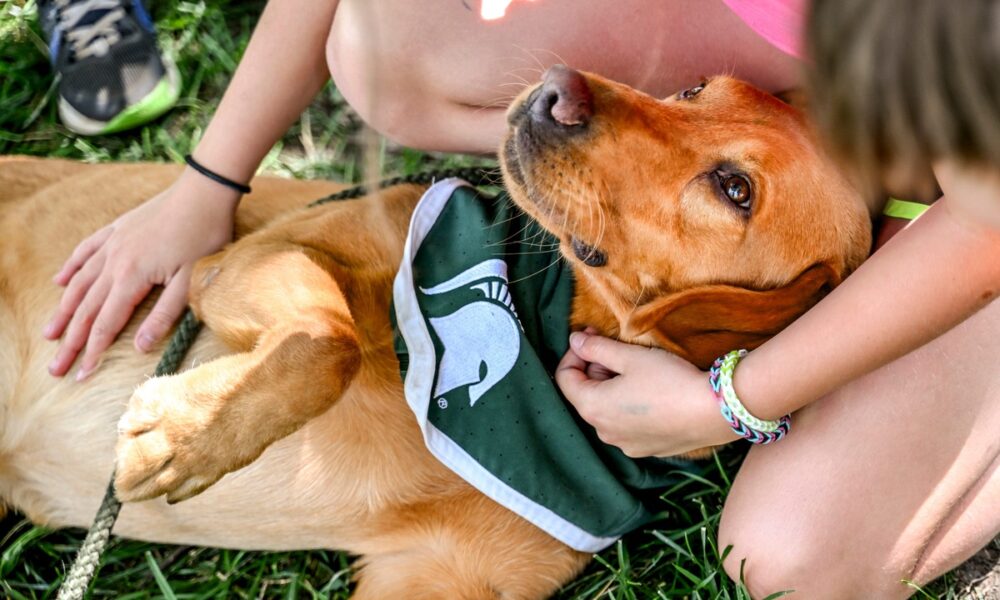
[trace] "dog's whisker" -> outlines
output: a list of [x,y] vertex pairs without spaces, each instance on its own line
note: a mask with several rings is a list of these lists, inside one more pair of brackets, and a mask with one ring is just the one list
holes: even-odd
[[515,56],[510,58],[513,60],[518,60],[527,63],[534,62],[538,67],[523,67],[518,70],[532,70],[538,73],[540,79],[546,68],[545,66],[534,53],[534,51],[514,43],[515,48],[527,56]]
[[513,72],[508,72],[508,76],[517,81],[501,83],[500,86],[517,86],[526,87],[532,84],[532,82],[526,78]]
[[512,99],[524,89],[532,85],[529,81],[523,78],[517,77],[518,81],[507,82],[499,84],[498,87],[505,88],[514,88],[516,91],[511,95]]
[[[520,71],[527,71],[532,74],[540,76],[543,72],[543,70],[533,66],[528,67],[520,67],[512,69],[507,72],[512,73]],[[527,61],[527,59],[523,57],[512,57],[513,60],[518,60]]]
[[[484,229],[488,229],[497,227],[505,225],[517,219],[520,215],[514,215],[509,217],[489,224],[483,227]],[[519,233],[512,234],[503,240],[501,241],[505,241],[514,237]]]
[[[516,243],[523,233],[527,231],[531,224],[527,223],[517,231],[502,239],[490,245],[502,245]],[[512,217],[503,222],[510,222],[517,217]],[[502,222],[495,225],[503,224]]]
[[607,181],[602,180],[601,184],[605,193],[603,194],[598,194],[598,199],[599,231],[595,245],[599,246],[603,239],[606,230],[607,220],[604,208],[605,202],[610,202],[612,199],[610,190]]
[[529,251],[517,252],[513,252],[501,254],[497,254],[496,256],[512,256],[535,255],[543,254],[547,255],[551,253],[551,249],[544,249],[546,250]]
[[554,51],[550,49],[546,48],[536,50],[539,52],[544,52],[549,54],[555,58],[559,64],[567,65],[569,64],[561,55]]
[[490,246],[498,246],[518,244],[531,245],[540,247],[547,246],[558,245],[558,242],[545,243],[537,240],[550,234],[545,230],[540,228],[536,231],[527,231],[531,224],[522,227],[520,231],[505,238],[491,243]]
[[521,51],[528,55],[529,58],[535,62],[538,66],[539,80],[547,67],[539,58],[535,53],[542,51],[537,49],[533,50],[523,47],[517,46]]
[[646,287],[644,282],[640,281],[640,289],[639,293],[636,297],[631,312],[635,312],[640,304],[644,294]]
[[495,100],[485,104],[480,105],[475,108],[474,113],[478,114],[488,110],[494,110],[503,109],[505,110],[513,99],[513,97],[509,97],[503,99]]
[[526,89],[538,83],[523,79],[524,78],[519,78],[520,80],[516,82],[509,82],[501,85],[500,87],[505,88],[499,91],[510,91],[513,97],[511,101]]
[[[489,99],[484,102],[486,103],[479,105],[483,107],[491,106],[501,102],[509,104],[517,95],[517,93],[506,93],[498,95],[494,95]],[[509,86],[520,85],[515,83],[500,84],[505,86]]]
[[[594,219],[594,214],[595,208],[594,206],[595,202],[591,201],[586,202],[587,208],[587,217],[588,221],[586,229],[589,231],[593,223]],[[593,245],[597,246],[597,242]]]
[[[529,86],[531,84],[522,78],[519,77],[520,81],[514,82],[506,82],[498,84],[498,87],[515,87],[519,89],[519,90]],[[515,93],[512,97],[516,96]]]
[[551,262],[546,266],[528,275],[510,281],[509,284],[512,284],[527,280],[540,274],[546,271],[556,265],[559,264],[562,259],[560,255],[556,259]]
[[600,202],[596,206],[598,218],[598,234],[596,238],[595,246],[600,246],[603,240],[606,230],[606,218],[603,206]]
[[[526,242],[523,241],[518,244],[520,245],[539,248],[551,248],[560,246],[559,242],[534,242],[536,243]],[[511,244],[517,244],[516,240],[515,242],[511,242]]]

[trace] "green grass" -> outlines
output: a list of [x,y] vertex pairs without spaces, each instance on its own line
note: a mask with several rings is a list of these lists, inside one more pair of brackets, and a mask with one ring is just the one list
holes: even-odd
[[[185,79],[180,104],[161,120],[131,132],[100,138],[76,138],[58,123],[54,100],[55,89],[41,38],[34,23],[35,0],[0,0],[0,154],[17,153],[71,158],[89,161],[179,161],[197,141],[236,65],[263,4],[263,0],[205,1],[164,0],[151,2],[163,47],[175,58]],[[722,503],[741,456],[731,449],[662,495],[662,518],[649,529],[632,534],[598,556],[585,573],[558,595],[565,599],[601,598],[632,599],[673,598],[743,600],[750,598],[743,587],[732,583],[721,569],[716,534]],[[347,598],[351,589],[351,557],[332,551],[266,553],[158,545],[116,539],[105,555],[91,598]],[[293,177],[360,181],[361,144],[357,141],[361,123],[332,86],[327,88],[262,163],[266,172]],[[50,531],[34,526],[18,515],[0,521],[0,596],[16,599],[52,598],[83,537],[82,530]],[[481,158],[428,154],[385,144],[380,148],[385,175],[406,174],[431,168],[490,163]],[[922,598],[956,598],[946,579],[918,595]]]
[[[605,598],[627,599],[670,598],[749,600],[749,596],[722,572],[715,540],[721,504],[729,484],[728,473],[734,473],[740,459],[737,452],[728,452],[663,493],[662,517],[653,529],[636,532],[598,556],[585,573],[557,596],[564,599]],[[267,553],[159,545],[115,539],[107,553],[93,588],[91,598],[348,598],[351,584],[350,558],[341,553],[322,551]],[[12,599],[52,597],[83,536],[83,531],[48,531],[17,517],[9,517],[0,527],[9,530],[0,542],[0,589]]]
[[[93,162],[150,160],[179,162],[200,137],[236,67],[264,2],[260,0],[206,1],[173,0],[150,3],[156,20],[163,50],[174,57],[185,82],[178,106],[162,119],[124,134],[92,138],[76,137],[58,123],[55,101],[56,89],[47,58],[46,45],[35,25],[36,0],[0,0],[0,154],[18,153],[80,159]],[[341,181],[360,181],[361,146],[358,142],[361,122],[330,84],[262,162],[264,172],[302,178],[329,178]],[[386,173],[407,173],[434,167],[486,163],[485,159],[418,152],[385,143],[381,149]]]

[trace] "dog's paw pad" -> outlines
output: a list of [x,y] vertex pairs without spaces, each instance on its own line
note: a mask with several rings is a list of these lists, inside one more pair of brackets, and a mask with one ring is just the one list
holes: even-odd
[[[120,419],[118,425],[119,438],[116,448],[116,467],[115,488],[119,499],[129,501],[148,499],[168,492],[184,480],[177,471],[176,457],[183,452],[185,441],[184,432],[190,429],[181,420],[187,413],[189,408],[178,381],[170,377],[163,377],[148,380],[136,390],[129,402],[129,407]],[[161,409],[171,405],[173,412],[167,415]]]
[[169,481],[158,481],[174,459],[174,450],[163,431],[158,429],[153,429],[138,437],[123,436],[119,441],[116,451],[116,469],[115,486],[118,497],[123,500],[140,500],[164,493],[161,487]]
[[220,439],[230,438],[223,423],[216,418],[216,410],[227,399],[208,394],[200,395],[187,374],[150,379],[136,390],[129,402],[129,407],[118,423],[119,434],[116,450],[116,468],[115,487],[118,498],[123,501],[141,501],[167,494],[167,502],[176,502],[198,494],[229,471],[241,465],[235,461],[229,447],[220,444]]

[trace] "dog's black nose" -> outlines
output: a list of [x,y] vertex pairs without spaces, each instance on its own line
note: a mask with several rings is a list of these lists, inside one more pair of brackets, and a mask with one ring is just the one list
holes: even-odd
[[536,94],[530,108],[531,115],[534,120],[542,122],[554,122],[567,127],[586,125],[593,115],[593,99],[586,78],[579,72],[562,65],[554,65],[548,69],[544,76],[542,85]]

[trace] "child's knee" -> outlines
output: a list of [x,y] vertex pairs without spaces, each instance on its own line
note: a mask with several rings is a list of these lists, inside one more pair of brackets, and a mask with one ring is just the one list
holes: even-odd
[[848,581],[840,576],[844,573],[837,568],[836,543],[827,545],[827,541],[796,525],[797,519],[766,506],[750,506],[732,497],[727,500],[720,524],[718,546],[721,553],[730,548],[722,566],[733,581],[744,583],[753,598],[765,598],[774,593],[795,590],[795,597],[818,599],[826,598],[835,599],[855,598],[860,590],[854,585],[857,580]]
[[[774,592],[792,589],[790,583],[797,579],[798,563],[802,557],[785,539],[782,531],[769,531],[766,524],[768,520],[766,516],[745,510],[724,510],[720,524],[718,543],[719,551],[727,555],[722,565],[733,582],[742,582],[755,598],[763,598]],[[731,506],[727,501],[727,509]]]

